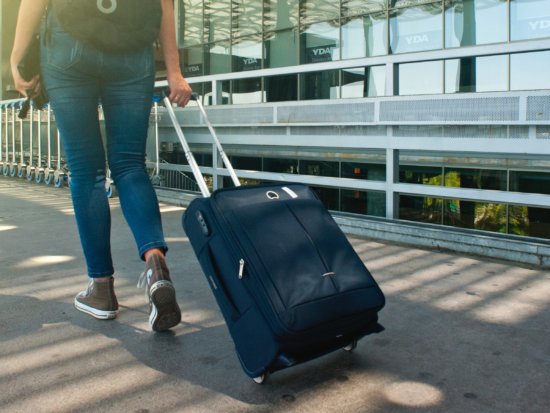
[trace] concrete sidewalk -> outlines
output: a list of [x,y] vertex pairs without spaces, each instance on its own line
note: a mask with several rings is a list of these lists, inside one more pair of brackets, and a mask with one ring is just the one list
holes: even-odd
[[170,249],[169,260],[184,321],[170,333],[155,334],[149,331],[144,293],[135,286],[143,265],[137,257],[133,239],[123,219],[117,198],[112,201],[112,246],[116,269],[116,287],[121,309],[115,321],[98,321],[73,309],[73,296],[87,285],[86,275],[68,190],[43,186],[12,178],[0,178],[0,412],[152,412],[437,412],[544,413],[550,411],[550,272],[493,261],[354,238],[352,242],[385,292],[388,306],[380,313],[385,332],[362,339],[354,353],[336,352],[319,359],[272,375],[264,386],[256,385],[242,371],[220,313],[180,224],[182,209],[162,204],[164,226]]

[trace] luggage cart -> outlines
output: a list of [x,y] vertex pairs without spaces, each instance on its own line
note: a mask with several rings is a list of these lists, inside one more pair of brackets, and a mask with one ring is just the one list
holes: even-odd
[[10,117],[11,121],[11,162],[9,165],[9,175],[12,177],[16,176],[17,172],[16,149],[16,107],[17,103],[13,102],[10,106],[12,111],[10,111],[11,115]]
[[57,145],[57,159],[56,168],[53,174],[54,182],[54,186],[57,188],[62,188],[66,175],[66,171],[62,168],[61,155],[61,144],[60,133],[58,128],[56,133]]
[[54,180],[54,170],[52,167],[51,132],[51,121],[52,113],[51,106],[52,105],[48,104],[47,109],[47,132],[46,134],[47,148],[46,167],[44,171],[44,184],[48,185],[52,184]]
[[7,162],[7,156],[5,159],[4,155],[4,151],[5,147],[4,143],[5,137],[4,113],[4,104],[0,104],[0,171],[3,171],[4,164]]
[[2,172],[4,176],[9,176],[11,167],[10,156],[10,133],[11,129],[10,122],[10,112],[11,104],[7,103],[4,106],[4,114],[3,118],[4,128],[4,158]]
[[44,111],[42,107],[37,112],[37,165],[35,169],[35,181],[38,185],[44,180],[45,172],[42,162],[42,119]]
[[29,109],[29,123],[28,127],[29,145],[29,162],[27,168],[26,178],[30,183],[34,178],[36,168],[34,158],[34,144],[35,146],[34,138],[34,134],[35,110],[34,105],[31,101]]
[[[20,178],[24,178],[26,175],[28,165],[25,161],[24,129],[24,119],[18,116],[17,120],[19,128],[18,127],[19,145],[20,148],[19,157],[18,171],[17,176]],[[21,111],[23,106],[23,101],[19,105],[19,112]]]

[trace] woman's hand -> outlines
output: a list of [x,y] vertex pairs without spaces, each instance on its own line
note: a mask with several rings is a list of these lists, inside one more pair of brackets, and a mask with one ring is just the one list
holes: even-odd
[[192,90],[190,86],[181,73],[177,72],[170,76],[168,76],[168,84],[170,91],[169,100],[174,103],[181,107],[185,107],[188,103],[192,94]]
[[38,94],[41,87],[40,76],[36,74],[32,79],[28,81],[24,80],[19,71],[17,65],[12,65],[11,69],[14,82],[15,89],[20,92],[23,96],[28,97],[32,97]]

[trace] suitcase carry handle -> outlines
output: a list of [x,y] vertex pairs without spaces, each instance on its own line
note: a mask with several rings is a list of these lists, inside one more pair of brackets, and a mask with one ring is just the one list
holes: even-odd
[[[162,99],[172,122],[177,135],[184,150],[185,156],[190,166],[202,194],[205,198],[210,196],[210,192],[198,165],[192,153],[180,126],[171,103],[164,89],[162,92]],[[220,141],[208,118],[206,113],[197,93],[193,93],[190,98],[195,101],[196,101],[209,130],[223,162],[225,167],[226,167],[235,186],[241,186],[240,182],[227,156],[224,151]]]

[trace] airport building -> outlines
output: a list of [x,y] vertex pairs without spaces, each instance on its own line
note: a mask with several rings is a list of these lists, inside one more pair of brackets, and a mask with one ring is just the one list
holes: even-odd
[[[409,223],[417,234],[422,231],[461,235],[462,239],[486,234],[496,239],[546,243],[550,236],[550,0],[176,0],[177,26],[182,69],[194,90],[198,92],[242,182],[294,181],[311,184],[342,225],[372,233],[394,231],[404,234]],[[150,166],[160,192],[176,198],[194,187],[184,155],[164,110],[155,106],[151,119]],[[213,188],[229,184],[227,171],[223,168],[198,108],[177,109],[179,122]],[[2,91],[4,99],[9,98],[9,77],[3,69]],[[158,60],[158,79],[163,79],[162,61]],[[2,37],[9,25],[2,14]],[[1,53],[5,67],[6,52]]]

